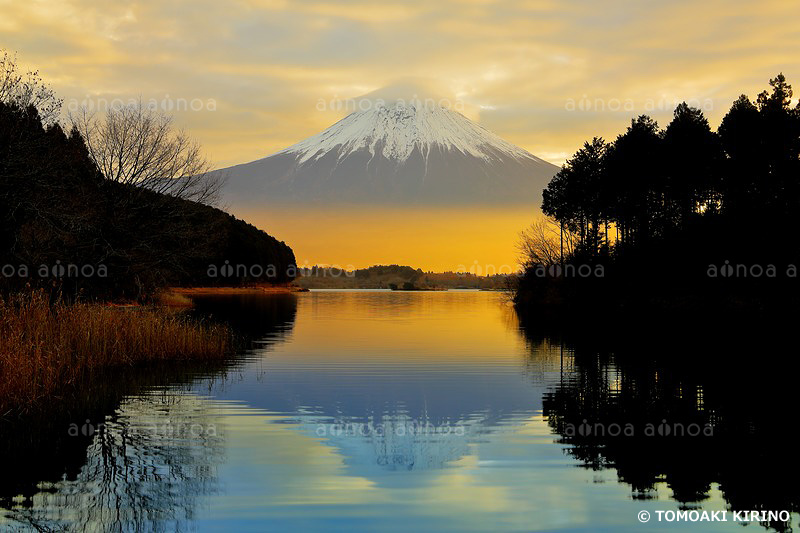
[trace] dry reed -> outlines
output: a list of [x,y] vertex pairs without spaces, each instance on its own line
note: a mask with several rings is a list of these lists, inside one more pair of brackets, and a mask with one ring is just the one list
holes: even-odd
[[231,339],[229,330],[222,326],[199,324],[181,315],[156,308],[120,307],[98,304],[50,304],[42,294],[33,293],[0,300],[0,416],[25,411],[49,399],[56,399],[61,391],[89,376],[109,370],[124,371],[124,367],[160,361],[219,359],[230,353]]

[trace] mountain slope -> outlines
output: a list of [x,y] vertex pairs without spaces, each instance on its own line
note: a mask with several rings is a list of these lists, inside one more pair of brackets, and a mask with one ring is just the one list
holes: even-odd
[[539,205],[542,190],[558,169],[553,165],[504,140],[458,113],[427,100],[372,101],[325,130],[269,157],[218,171],[228,175],[226,200],[236,205],[281,202],[324,202],[416,204],[438,205],[445,204],[525,203]]

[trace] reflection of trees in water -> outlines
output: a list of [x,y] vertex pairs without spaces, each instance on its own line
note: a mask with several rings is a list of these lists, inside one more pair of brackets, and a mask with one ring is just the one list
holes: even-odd
[[204,319],[226,323],[247,342],[251,341],[262,340],[272,341],[290,334],[294,324],[297,308],[297,294],[277,294],[263,295],[259,294],[229,295],[217,295],[201,296],[194,299],[195,306],[192,310],[192,315]]
[[[241,355],[224,361],[180,362],[112,371],[75,385],[75,396],[54,403],[49,410],[26,419],[0,423],[0,513],[22,523],[25,530],[178,530],[187,528],[203,495],[215,490],[215,470],[223,455],[221,428],[208,411],[207,402],[188,392],[202,382],[208,384],[229,379],[228,373],[243,362]],[[275,342],[290,332],[294,322],[297,303],[293,294],[274,298],[269,295],[260,300],[240,303],[236,298],[220,299],[221,316],[214,318],[234,321],[234,327],[244,340],[263,339],[261,347]],[[105,431],[93,434],[84,430],[87,421],[93,427],[106,426]],[[214,431],[193,431],[192,423],[207,429],[213,425]],[[215,310],[212,303],[203,309],[207,314]],[[205,319],[203,312],[197,311],[199,317]]]
[[[741,337],[725,342],[710,332],[707,337],[677,334],[675,330],[664,336],[647,335],[609,342],[601,335],[552,341],[542,334],[542,328],[525,324],[522,328],[531,347],[531,367],[563,368],[559,382],[544,395],[544,415],[566,449],[583,467],[595,470],[615,468],[621,481],[631,485],[634,498],[655,498],[658,484],[665,484],[672,491],[671,497],[686,508],[701,507],[716,483],[731,510],[777,510],[800,511],[800,489],[797,482],[800,468],[792,452],[793,418],[786,410],[796,404],[791,372],[783,355],[791,345],[772,337],[768,343],[763,337],[746,342]],[[553,362],[553,344],[564,344],[563,361]],[[763,523],[764,527],[786,530],[788,523]],[[702,429],[697,436],[688,436],[689,430]],[[713,437],[701,428],[713,427]]]
[[12,509],[11,518],[40,530],[123,531],[157,531],[188,529],[200,499],[217,490],[216,469],[224,457],[222,428],[211,413],[207,400],[191,395],[176,395],[165,392],[154,393],[128,399],[100,425],[80,426],[79,431],[86,433],[97,429],[87,450],[85,465],[74,479],[40,484],[40,491],[31,498],[27,505]]

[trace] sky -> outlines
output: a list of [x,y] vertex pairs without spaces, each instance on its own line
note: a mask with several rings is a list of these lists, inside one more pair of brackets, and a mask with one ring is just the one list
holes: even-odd
[[[201,142],[217,169],[264,157],[324,129],[347,114],[334,104],[407,78],[427,80],[483,126],[536,155],[559,165],[587,139],[597,135],[613,140],[637,114],[649,113],[665,127],[675,103],[685,100],[704,111],[715,128],[734,99],[743,92],[753,97],[781,70],[791,82],[800,79],[800,3],[793,0],[712,0],[702,3],[678,0],[628,2],[571,0],[351,2],[291,2],[279,0],[179,1],[0,0],[0,47],[17,52],[20,66],[37,70],[65,101],[65,112],[86,105],[100,109],[116,99],[157,100],[175,115],[175,122]],[[465,256],[453,263],[473,260]]]

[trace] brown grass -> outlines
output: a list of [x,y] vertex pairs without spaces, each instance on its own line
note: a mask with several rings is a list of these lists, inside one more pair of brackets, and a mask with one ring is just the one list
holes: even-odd
[[193,301],[187,296],[183,294],[171,291],[162,291],[157,295],[156,299],[159,305],[168,307],[179,308],[189,308],[193,307]]
[[16,412],[24,412],[47,400],[58,396],[61,391],[87,377],[108,369],[124,371],[124,367],[161,361],[216,359],[225,357],[231,351],[231,336],[227,327],[197,324],[178,314],[156,308],[119,307],[97,304],[50,305],[43,295],[35,293],[0,300],[0,416]]

